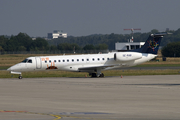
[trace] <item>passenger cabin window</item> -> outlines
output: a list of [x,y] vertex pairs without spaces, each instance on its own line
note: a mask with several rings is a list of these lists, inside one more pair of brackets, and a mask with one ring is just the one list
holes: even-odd
[[53,61],[56,62],[56,60]]
[[51,63],[51,60],[49,60],[49,63]]
[[69,62],[69,60],[66,61]]
[[105,60],[103,57],[102,60]]
[[44,62],[47,63],[47,61]]
[[86,60],[89,61],[89,59]]
[[93,58],[92,60],[94,61],[96,59]]
[[65,60],[62,61],[65,62]]
[[58,62],[61,62],[59,59]]
[[74,59],[72,59],[72,62],[74,62]]
[[84,59],[81,60],[84,61]]
[[99,61],[101,59],[98,58],[97,60]]
[[109,58],[106,59],[109,60]]
[[79,59],[76,60],[79,61]]

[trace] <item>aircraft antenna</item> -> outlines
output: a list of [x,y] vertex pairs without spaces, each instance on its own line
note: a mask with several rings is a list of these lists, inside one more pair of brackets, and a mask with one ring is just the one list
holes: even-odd
[[133,38],[134,30],[141,30],[141,28],[135,28],[137,29],[130,28],[132,29],[124,29],[124,31],[129,30],[131,30],[132,39],[130,39],[130,42],[133,42]]

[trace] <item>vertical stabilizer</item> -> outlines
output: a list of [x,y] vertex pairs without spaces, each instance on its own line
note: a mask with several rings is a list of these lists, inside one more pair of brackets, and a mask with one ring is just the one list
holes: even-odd
[[132,50],[129,52],[135,52],[146,53],[157,54],[161,41],[162,38],[164,38],[162,37],[168,33],[161,33],[159,34],[153,34],[149,35],[149,36],[144,45],[139,49]]

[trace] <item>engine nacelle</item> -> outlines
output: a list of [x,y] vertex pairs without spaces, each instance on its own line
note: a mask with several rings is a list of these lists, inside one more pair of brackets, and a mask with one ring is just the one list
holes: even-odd
[[114,56],[114,60],[116,61],[120,61],[124,62],[125,61],[129,61],[136,60],[142,58],[142,53],[130,52],[118,52],[120,53],[115,53]]

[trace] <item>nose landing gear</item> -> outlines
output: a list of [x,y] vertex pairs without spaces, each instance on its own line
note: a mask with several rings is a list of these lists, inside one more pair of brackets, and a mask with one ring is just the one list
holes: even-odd
[[[16,72],[12,71],[9,73],[14,74],[19,74],[19,77],[17,78],[22,79],[22,73],[20,72]],[[13,75],[12,76],[13,78]]]
[[22,75],[20,73],[18,78],[21,79],[22,79]]

